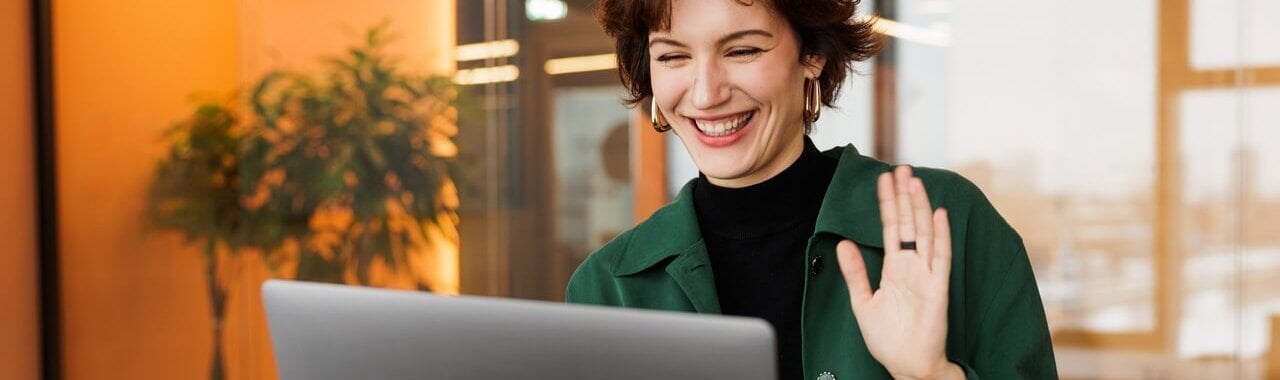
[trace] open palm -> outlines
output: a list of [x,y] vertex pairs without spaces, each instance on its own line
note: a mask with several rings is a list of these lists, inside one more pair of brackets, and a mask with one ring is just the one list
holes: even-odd
[[934,211],[931,207],[922,180],[913,176],[910,166],[901,166],[891,173],[881,174],[877,184],[885,252],[878,289],[873,291],[860,251],[851,240],[841,241],[837,247],[837,258],[849,289],[852,310],[870,352],[895,378],[918,379],[963,378],[963,371],[945,358],[949,277],[951,264],[951,239],[946,209]]

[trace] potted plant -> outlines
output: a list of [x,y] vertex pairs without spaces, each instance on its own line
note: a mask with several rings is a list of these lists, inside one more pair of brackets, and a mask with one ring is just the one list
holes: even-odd
[[149,190],[148,218],[154,229],[180,232],[188,243],[202,246],[215,333],[211,379],[222,379],[221,328],[226,317],[227,283],[219,269],[229,257],[250,254],[260,256],[276,276],[326,282],[387,285],[431,290],[433,283],[432,256],[457,254],[458,198],[450,170],[455,157],[459,92],[448,77],[403,75],[384,54],[384,26],[367,32],[363,43],[328,61],[325,70],[315,75],[284,71],[268,72],[240,98],[223,102],[203,102],[190,116],[176,123],[164,137],[173,144],[159,163]]

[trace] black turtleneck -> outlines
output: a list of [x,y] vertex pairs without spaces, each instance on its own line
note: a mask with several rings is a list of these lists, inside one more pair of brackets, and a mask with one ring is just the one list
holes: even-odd
[[807,271],[804,252],[808,239],[814,231],[817,215],[827,188],[835,171],[838,159],[823,155],[806,136],[803,151],[800,157],[781,173],[761,183],[742,188],[725,188],[710,183],[705,176],[700,176],[693,190],[694,204],[703,238],[709,254],[722,314],[763,318],[774,327],[777,338],[779,379],[803,379],[801,328],[801,313],[804,281]]

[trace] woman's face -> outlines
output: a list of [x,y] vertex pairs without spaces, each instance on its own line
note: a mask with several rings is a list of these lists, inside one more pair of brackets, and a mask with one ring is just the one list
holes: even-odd
[[808,66],[800,63],[798,38],[786,20],[772,11],[764,0],[755,1],[753,5],[743,5],[735,0],[673,0],[669,31],[652,31],[649,36],[650,74],[654,97],[660,110],[682,141],[699,170],[714,184],[727,187],[743,187],[762,182],[784,170],[803,151],[803,83],[805,78],[817,78],[824,61],[820,58],[811,59]]

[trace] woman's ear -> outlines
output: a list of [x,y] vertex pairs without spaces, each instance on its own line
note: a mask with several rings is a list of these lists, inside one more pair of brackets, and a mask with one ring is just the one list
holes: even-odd
[[826,62],[826,57],[816,54],[811,55],[807,55],[803,61],[803,64],[806,78],[817,79],[821,74]]

